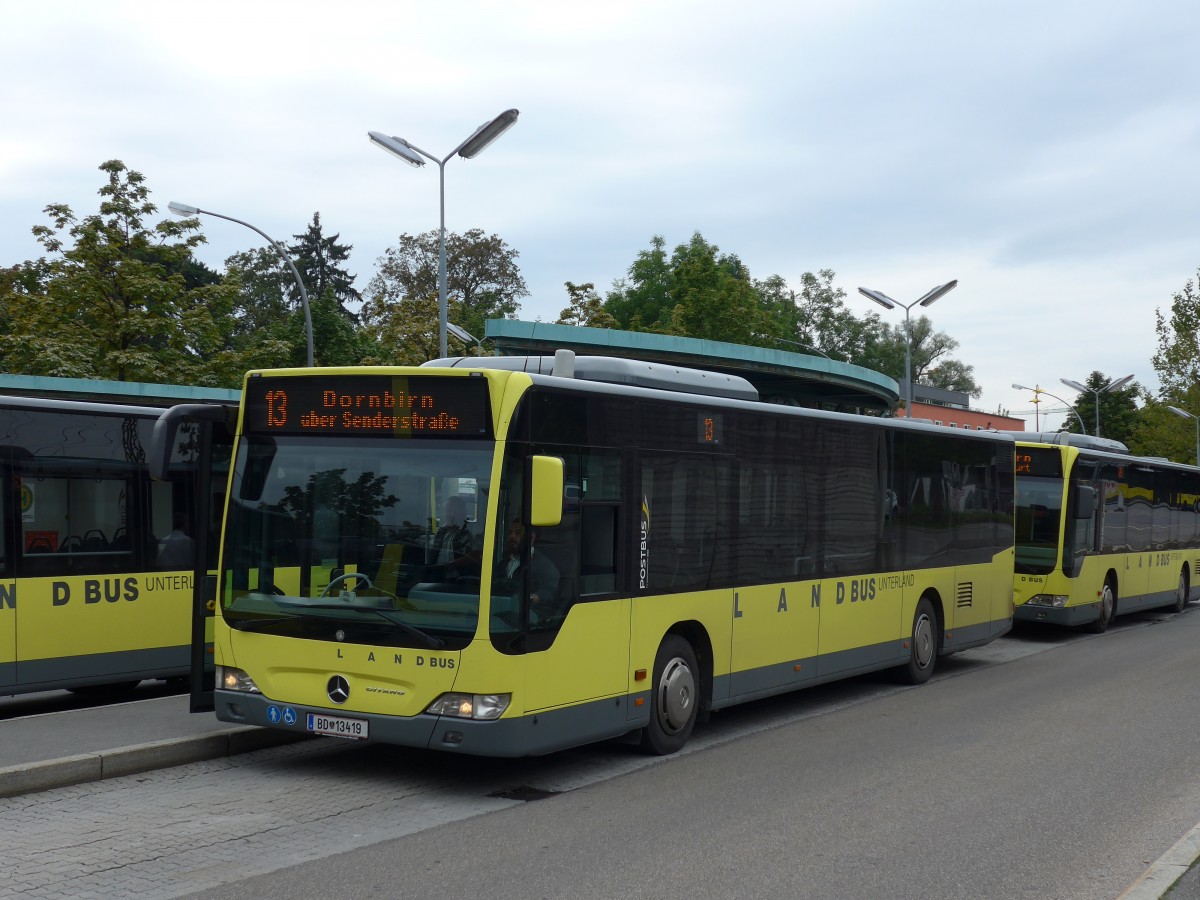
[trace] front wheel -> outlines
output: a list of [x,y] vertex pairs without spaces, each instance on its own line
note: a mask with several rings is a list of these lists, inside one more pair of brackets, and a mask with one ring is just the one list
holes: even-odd
[[1099,617],[1088,626],[1090,631],[1097,634],[1105,633],[1114,618],[1116,605],[1116,598],[1111,581],[1106,581],[1101,592],[1099,607]]
[[644,730],[641,745],[644,750],[660,755],[667,755],[677,752],[686,744],[695,725],[700,700],[698,688],[698,666],[694,650],[688,641],[677,635],[667,635],[656,654],[651,702],[650,722]]
[[896,671],[903,682],[915,685],[923,684],[929,680],[935,669],[939,645],[937,616],[932,603],[927,597],[923,597],[918,603],[914,614],[909,659],[907,663]]
[[1176,590],[1174,607],[1173,608],[1176,613],[1182,613],[1187,605],[1189,590],[1186,574],[1181,570]]

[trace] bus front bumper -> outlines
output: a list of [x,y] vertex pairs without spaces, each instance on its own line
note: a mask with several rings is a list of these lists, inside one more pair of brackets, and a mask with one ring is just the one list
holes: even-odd
[[1098,620],[1100,616],[1100,604],[1096,603],[1069,607],[1054,607],[1030,603],[1026,603],[1014,608],[1014,621],[1037,622],[1072,627],[1087,624]]
[[608,698],[560,709],[486,721],[428,714],[405,717],[380,715],[283,703],[255,693],[217,689],[214,695],[216,717],[221,721],[283,730],[300,734],[312,734],[308,726],[309,716],[340,717],[366,722],[369,742],[430,749],[463,754],[496,757],[516,757],[543,754],[586,743],[617,737],[645,724],[644,720],[629,717],[630,697]]

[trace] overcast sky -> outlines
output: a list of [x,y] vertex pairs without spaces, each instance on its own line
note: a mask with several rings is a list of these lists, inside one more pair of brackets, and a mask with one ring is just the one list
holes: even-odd
[[[451,232],[480,228],[513,246],[532,295],[522,302],[521,319],[553,321],[567,302],[563,282],[593,282],[603,295],[657,234],[672,248],[695,233],[742,259],[756,279],[832,268],[852,310],[902,320],[856,293],[858,285],[878,289],[906,304],[951,278],[960,286],[926,311],[937,329],[951,334],[984,391],[973,407],[1025,416],[1033,429],[1031,393],[1011,389],[1013,381],[1075,398],[1058,379],[1128,375],[1154,390],[1155,316],[1200,268],[1200,74],[1196,46],[1200,9],[1193,0],[947,2],[864,0],[765,2],[387,2],[29,2],[0,1],[0,266],[42,255],[30,232],[49,203],[67,203],[80,215],[97,211],[103,161],[116,157],[143,174],[161,213],[172,199],[247,220],[284,242],[320,213],[325,231],[354,246],[350,266],[364,288],[386,246],[438,226],[437,166],[414,170],[368,143],[370,129],[398,135],[442,158],[482,123],[508,108],[520,109],[519,123],[480,156],[446,164],[446,225]],[[228,255],[261,243],[249,229],[208,217],[201,259],[218,270]]]

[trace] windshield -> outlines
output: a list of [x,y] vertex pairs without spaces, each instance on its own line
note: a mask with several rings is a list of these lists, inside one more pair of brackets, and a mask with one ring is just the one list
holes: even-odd
[[402,441],[373,438],[321,438],[248,435],[241,440],[232,481],[224,544],[222,612],[228,624],[237,629],[387,646],[462,647],[473,637],[478,617],[482,530],[486,516],[493,445],[490,441]]
[[1062,478],[1033,476],[1019,476],[1016,480],[1016,552],[1015,569],[1018,574],[1048,574],[1054,570],[1058,556],[1058,540],[1062,510],[1063,482]]

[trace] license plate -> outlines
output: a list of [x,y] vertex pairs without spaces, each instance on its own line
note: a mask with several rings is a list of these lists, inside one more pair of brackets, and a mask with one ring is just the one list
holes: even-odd
[[307,716],[307,731],[315,734],[360,740],[369,738],[369,724],[367,720],[310,713]]

